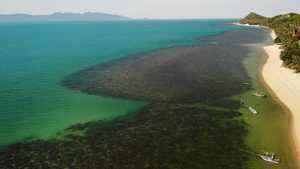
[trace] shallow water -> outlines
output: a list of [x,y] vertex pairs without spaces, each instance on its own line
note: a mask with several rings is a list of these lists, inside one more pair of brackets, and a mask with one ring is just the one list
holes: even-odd
[[[22,130],[16,130],[12,127],[24,127],[24,135],[17,134],[18,137],[3,143],[8,143],[30,137],[27,142],[14,144],[1,150],[1,166],[16,166],[33,168],[44,167],[73,167],[132,168],[236,168],[252,166],[262,166],[269,168],[247,154],[241,153],[236,147],[255,149],[250,138],[253,126],[263,125],[268,119],[251,122],[251,118],[239,103],[243,92],[259,87],[254,82],[250,88],[244,88],[242,83],[249,80],[254,75],[243,67],[242,60],[248,56],[250,48],[240,44],[262,41],[267,33],[261,30],[248,30],[224,33],[220,36],[208,37],[205,45],[198,45],[204,43],[204,38],[200,43],[197,39],[202,36],[216,34],[226,30],[242,28],[237,26],[211,25],[221,20],[182,20],[173,21],[71,22],[67,23],[53,22],[45,22],[51,25],[55,34],[61,31],[62,35],[66,34],[65,46],[48,47],[59,51],[57,55],[48,55],[47,48],[32,59],[16,62],[17,66],[10,65],[17,70],[14,74],[5,73],[6,93],[15,89],[15,93],[5,96],[6,109],[5,117],[9,120],[18,119],[1,134],[12,134]],[[267,111],[266,103],[262,106],[249,98],[244,100],[263,109],[259,111]],[[48,138],[57,132],[57,137],[46,141],[36,140],[30,138]],[[10,56],[1,58],[12,63],[17,57]],[[8,99],[19,99],[25,106],[18,107],[16,102]],[[84,28],[93,34],[82,35],[79,31]],[[74,53],[69,53],[64,51],[69,44]],[[282,133],[278,132],[268,136],[280,138]],[[261,147],[270,142],[267,138],[262,140]],[[35,34],[43,29],[33,28],[31,34]],[[9,114],[8,108],[20,113]],[[3,27],[12,26],[17,23],[6,23]],[[226,97],[234,95],[235,101]],[[15,85],[7,85],[16,79]],[[114,44],[120,48],[109,48]],[[113,98],[104,97],[97,94],[115,97]],[[119,36],[112,34],[119,30]],[[277,152],[282,152],[282,148],[277,148]],[[241,35],[245,35],[240,40],[236,41]],[[126,56],[132,56],[124,59],[118,59]],[[115,26],[125,24],[122,28]],[[20,93],[27,96],[18,97]],[[45,39],[37,38],[37,42]],[[125,43],[126,39],[133,43]],[[18,57],[24,56],[16,52]],[[100,29],[108,30],[101,33]],[[29,122],[21,124],[22,120]],[[124,98],[137,101],[123,100]],[[288,166],[284,164],[278,168]],[[27,90],[18,90],[22,87]],[[276,141],[275,146],[281,143]],[[38,26],[44,27],[44,23]],[[32,37],[26,34],[26,38]],[[75,47],[81,47],[82,51]],[[170,88],[170,84],[176,88]]]
[[144,103],[94,96],[68,90],[60,85],[60,81],[69,74],[88,67],[143,51],[157,48],[198,43],[195,38],[212,34],[216,34],[224,30],[237,29],[236,26],[210,25],[226,20],[176,20],[152,21],[51,21],[29,22],[0,22],[0,68],[1,72],[0,77],[0,129],[0,144],[6,144],[26,138],[48,138],[57,132],[73,124],[87,122],[93,120],[112,118],[135,110],[145,105]]

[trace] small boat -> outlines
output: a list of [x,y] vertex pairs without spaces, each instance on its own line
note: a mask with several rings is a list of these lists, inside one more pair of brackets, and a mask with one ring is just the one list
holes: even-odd
[[252,93],[252,95],[259,97],[266,98],[268,96],[266,95],[256,93]]
[[256,110],[249,106],[249,109],[252,113],[257,114],[258,112]]
[[267,155],[259,155],[261,159],[264,159],[262,160],[266,161],[278,164],[281,162],[281,159],[277,158],[279,159],[274,158],[274,153],[271,154],[271,157],[267,156],[269,153],[264,151],[266,154]]
[[259,156],[262,160],[269,162],[270,162],[278,164],[281,162],[281,159],[277,158],[279,159],[274,158],[274,155],[276,154],[272,153],[271,156],[272,157],[268,156],[269,153],[263,150],[260,150],[265,153],[267,154],[265,155],[260,155],[253,152],[248,151],[240,148],[236,148],[247,153]]

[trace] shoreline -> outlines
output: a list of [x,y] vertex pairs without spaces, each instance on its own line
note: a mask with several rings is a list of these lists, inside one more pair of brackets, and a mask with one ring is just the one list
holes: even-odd
[[[266,46],[263,47],[268,56],[266,63],[262,67],[261,75],[263,80],[273,93],[278,99],[289,111],[289,124],[288,130],[289,134],[289,141],[295,149],[296,152],[297,166],[299,166],[300,156],[299,157],[300,149],[300,123],[296,123],[300,121],[300,114],[298,113],[300,109],[300,104],[298,103],[300,99],[300,75],[293,72],[293,70],[283,67],[280,58],[280,54],[277,43],[272,45]],[[273,40],[277,37],[273,29],[270,36]]]

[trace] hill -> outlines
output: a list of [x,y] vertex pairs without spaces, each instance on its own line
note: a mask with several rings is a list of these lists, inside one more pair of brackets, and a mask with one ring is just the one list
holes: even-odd
[[292,13],[281,15],[274,16],[273,18],[267,18],[254,13],[251,13],[243,19],[238,22],[242,24],[256,25],[265,26],[270,28],[274,30],[277,36],[276,40],[275,38],[275,43],[282,43],[282,47],[283,51],[280,55],[281,60],[283,61],[283,65],[286,67],[291,68],[296,72],[300,72],[300,14]]
[[0,21],[4,22],[17,21],[33,21],[52,20],[124,20],[131,19],[120,15],[115,15],[103,13],[97,13],[87,12],[83,14],[77,13],[62,13],[58,12],[50,15],[35,15],[21,14],[1,15],[0,16]]
[[259,15],[253,12],[249,13],[244,19],[240,20],[240,23],[243,24],[258,25],[259,25],[267,23],[267,22],[269,19],[269,18]]

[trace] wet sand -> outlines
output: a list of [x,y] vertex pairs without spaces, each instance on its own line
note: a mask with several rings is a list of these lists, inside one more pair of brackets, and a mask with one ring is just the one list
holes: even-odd
[[[266,83],[271,89],[282,103],[287,106],[290,111],[292,115],[291,123],[292,127],[292,133],[298,156],[297,159],[300,160],[299,156],[300,150],[300,110],[300,75],[293,72],[293,70],[283,67],[281,61],[279,57],[280,53],[278,47],[280,47],[276,44],[264,47],[264,48],[269,56],[265,65],[263,66],[262,73],[263,78]],[[273,30],[271,33],[271,37],[274,39],[277,38]]]

